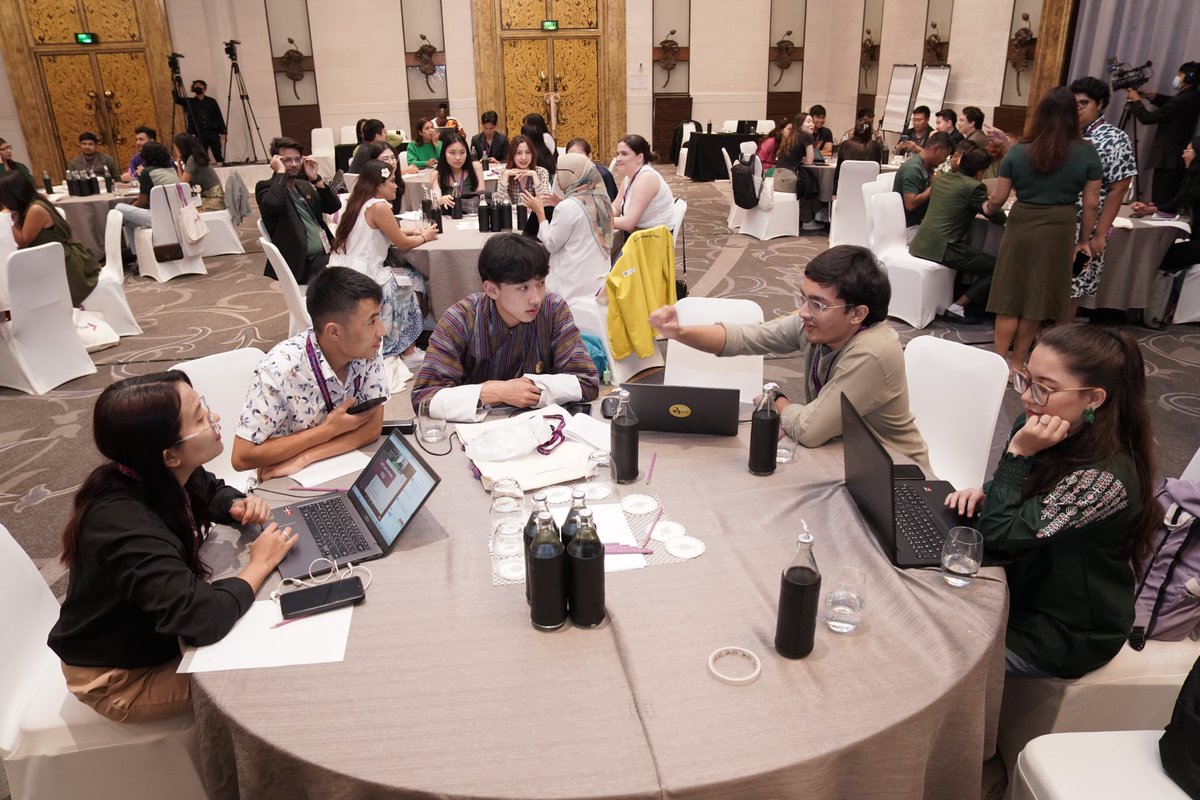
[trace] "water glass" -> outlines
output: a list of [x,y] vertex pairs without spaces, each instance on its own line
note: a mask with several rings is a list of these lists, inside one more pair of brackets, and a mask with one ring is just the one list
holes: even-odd
[[524,493],[516,480],[511,478],[502,478],[495,481],[492,488],[490,506],[490,518],[492,535],[493,553],[499,557],[503,557],[521,554],[521,538],[528,514]]
[[588,458],[588,480],[582,485],[586,493],[586,501],[591,502],[608,502],[618,499],[615,480],[612,471],[612,460],[609,451],[593,451]]
[[419,403],[417,420],[418,434],[423,442],[434,444],[444,441],[447,435],[446,430],[447,423],[445,419],[435,418],[431,413],[431,403],[433,398],[425,398]]
[[979,531],[965,526],[952,528],[944,544],[941,556],[941,571],[943,579],[952,586],[961,588],[970,585],[979,568],[983,553],[983,537]]
[[790,437],[785,434],[780,437],[777,446],[776,459],[776,463],[781,464],[785,464],[790,463],[793,459],[798,443]]
[[866,575],[861,569],[847,566],[836,568],[822,579],[830,589],[825,598],[825,622],[829,629],[840,634],[851,634],[860,623],[865,602]]

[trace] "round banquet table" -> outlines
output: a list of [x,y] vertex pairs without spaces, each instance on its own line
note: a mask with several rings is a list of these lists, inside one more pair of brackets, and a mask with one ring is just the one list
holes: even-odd
[[85,245],[97,259],[103,261],[105,257],[105,248],[104,244],[107,213],[119,203],[131,203],[138,193],[136,189],[116,187],[116,193],[103,193],[84,197],[76,196],[65,196],[53,202],[54,206],[62,212],[71,230],[73,239]]
[[740,154],[740,145],[744,142],[757,142],[759,137],[754,134],[720,133],[693,133],[687,142],[687,160],[685,166],[685,176],[697,182],[730,179],[721,150],[729,154],[732,163]]
[[[354,609],[344,662],[195,674],[193,683],[202,769],[211,798],[693,798],[762,797],[931,799],[977,797],[982,761],[992,753],[1002,687],[1006,592],[1001,569],[989,568],[966,590],[951,589],[935,570],[896,570],[866,531],[844,488],[840,445],[800,451],[771,477],[753,477],[746,470],[748,426],[736,437],[692,437],[642,432],[641,467],[657,452],[653,482],[623,489],[657,494],[668,517],[705,542],[708,551],[694,560],[607,575],[607,620],[594,630],[534,631],[521,585],[491,585],[487,498],[460,451],[430,461],[443,480],[387,558],[368,563],[373,575],[366,601]],[[811,656],[794,662],[778,656],[772,647],[781,573],[792,556],[802,517],[816,535],[815,557],[826,576],[838,565],[858,565],[868,574],[864,620],[854,635],[838,635],[819,625]],[[762,677],[747,686],[727,686],[711,677],[705,664],[713,649],[733,645],[748,648],[762,658]],[[206,542],[204,557],[218,574],[229,574],[247,541],[220,541],[228,529]]]
[[[425,276],[434,318],[439,319],[450,306],[469,294],[483,290],[478,271],[479,252],[492,234],[479,232],[477,215],[469,215],[460,220],[454,220],[447,216],[443,217],[443,232],[435,239],[405,252],[404,256],[410,265]],[[415,227],[418,223],[402,220],[400,224],[407,228]]]

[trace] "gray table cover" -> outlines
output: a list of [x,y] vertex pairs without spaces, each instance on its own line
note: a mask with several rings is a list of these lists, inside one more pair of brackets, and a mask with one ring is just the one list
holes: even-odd
[[[642,434],[642,470],[657,452],[652,485],[629,488],[659,495],[667,515],[708,545],[699,559],[607,576],[608,620],[595,630],[534,631],[521,585],[492,586],[487,548],[487,498],[460,452],[431,460],[444,481],[387,559],[369,562],[374,578],[364,603],[355,609],[345,659],[342,663],[198,674],[193,679],[203,770],[212,798],[686,798],[753,797],[954,799],[978,796],[982,761],[992,753],[1002,687],[1006,593],[1001,569],[988,569],[966,590],[952,590],[934,570],[895,570],[867,533],[843,486],[840,445],[801,451],[770,478],[753,477],[746,470],[748,431],[735,438]],[[864,621],[854,635],[840,636],[818,626],[814,652],[804,660],[788,661],[772,647],[781,572],[791,558],[802,516],[816,535],[815,554],[821,570],[852,563],[868,573]],[[709,653],[728,644],[749,648],[763,660],[760,680],[740,688],[719,683],[706,670]],[[220,573],[233,569],[247,542],[215,539],[204,553]]]
[[[483,290],[478,271],[479,252],[491,234],[478,232],[478,218],[470,215],[461,220],[454,220],[446,216],[443,221],[443,232],[437,239],[423,244],[404,253],[406,260],[426,278],[434,318],[439,320],[446,310],[468,294]],[[402,226],[411,227],[419,223],[403,221]]]
[[136,193],[124,195],[115,193],[83,197],[65,197],[53,203],[63,214],[71,230],[73,239],[85,245],[97,259],[103,261],[105,257],[105,226],[108,212],[119,203],[130,203],[137,197]]

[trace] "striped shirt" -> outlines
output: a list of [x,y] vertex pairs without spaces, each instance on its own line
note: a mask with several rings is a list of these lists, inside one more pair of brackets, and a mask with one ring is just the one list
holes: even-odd
[[558,295],[548,292],[535,320],[508,328],[493,300],[479,291],[466,297],[447,310],[431,335],[423,362],[414,382],[412,393],[414,407],[443,388],[482,383],[489,380],[510,380],[528,374],[572,374],[578,377],[583,400],[590,401],[598,395],[599,383],[594,363],[587,354],[567,303]]

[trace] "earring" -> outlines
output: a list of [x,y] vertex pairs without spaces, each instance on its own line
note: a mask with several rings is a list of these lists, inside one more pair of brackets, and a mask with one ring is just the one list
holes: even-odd
[[1088,407],[1083,410],[1082,417],[1083,421],[1089,424],[1095,423],[1096,417],[1095,408]]

